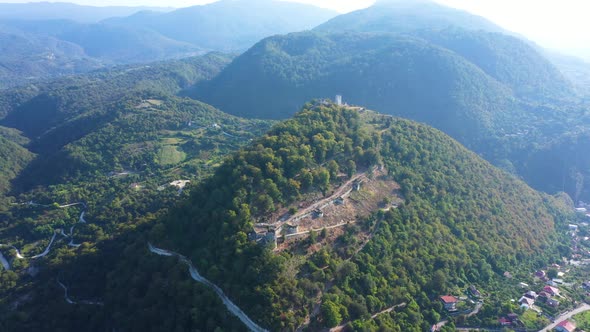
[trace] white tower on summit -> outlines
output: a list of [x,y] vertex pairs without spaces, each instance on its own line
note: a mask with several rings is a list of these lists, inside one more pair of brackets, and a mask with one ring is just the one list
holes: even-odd
[[339,106],[343,105],[342,104],[342,96],[340,95],[336,95],[335,99],[335,103]]

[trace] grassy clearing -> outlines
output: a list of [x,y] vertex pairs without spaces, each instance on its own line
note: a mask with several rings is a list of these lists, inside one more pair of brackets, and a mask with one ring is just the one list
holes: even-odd
[[176,146],[167,145],[160,148],[158,155],[158,163],[161,165],[173,165],[182,162],[186,159],[186,154],[183,152],[178,150]]

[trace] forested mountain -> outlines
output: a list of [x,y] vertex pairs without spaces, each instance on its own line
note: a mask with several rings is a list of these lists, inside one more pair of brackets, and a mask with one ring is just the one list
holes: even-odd
[[338,16],[319,26],[316,30],[327,32],[384,32],[407,33],[423,30],[440,30],[452,27],[456,27],[468,30],[498,32],[506,32],[505,30],[486,19],[461,10],[448,7],[429,0],[415,0],[411,1],[401,0],[379,0],[371,7]]
[[86,6],[62,2],[31,2],[29,3],[0,3],[0,19],[44,20],[57,20],[62,19],[88,23],[95,23],[108,18],[129,16],[138,12],[147,10],[164,12],[172,10],[172,8],[146,7],[103,6]]
[[[106,19],[99,22],[79,22],[93,20],[85,15],[84,7],[72,7],[74,11],[82,10],[80,21],[70,17],[68,4],[26,4],[30,7],[39,6],[39,11],[43,12],[45,7],[67,7],[62,14],[40,19],[33,20],[27,15],[0,16],[0,89],[24,84],[32,81],[62,76],[68,74],[82,73],[107,66],[148,62],[199,55],[209,51],[242,51],[266,36],[309,29],[334,16],[334,12],[312,6],[273,0],[239,1],[231,0],[180,9],[168,13],[152,11],[142,11],[128,17]],[[16,10],[22,6],[15,5]],[[121,8],[122,12],[128,9]]]
[[15,86],[40,79],[86,72],[103,67],[99,61],[88,56],[79,45],[48,36],[37,35],[11,29],[7,29],[0,24],[0,89]]
[[[430,123],[465,142],[473,144],[503,130],[514,131],[512,120],[523,113],[510,89],[488,75],[472,63],[455,53],[416,38],[386,34],[326,34],[307,32],[274,37],[264,40],[238,58],[211,81],[204,82],[194,90],[196,97],[227,112],[241,116],[263,118],[283,118],[290,115],[303,100],[343,94],[347,102]],[[229,91],[240,91],[231,94],[232,98],[227,98]]]
[[[30,135],[35,136],[40,134],[58,123],[62,123],[66,116],[76,116],[95,108],[100,108],[126,94],[135,91],[146,91],[161,92],[173,95],[186,88],[203,80],[208,80],[216,76],[231,60],[231,56],[219,53],[210,53],[206,55],[171,61],[152,63],[148,65],[122,66],[82,75],[72,76],[49,82],[33,84],[20,88],[16,88],[0,92],[0,115],[1,121],[15,127],[21,128]],[[46,119],[46,113],[51,117],[58,115],[56,119]],[[52,101],[45,104],[44,100]]]
[[[567,141],[585,133],[590,108],[560,71],[533,46],[512,36],[471,28],[462,23],[453,9],[444,11],[448,22],[457,18],[457,24],[449,26],[418,26],[431,15],[431,2],[418,2],[410,6],[415,25],[410,29],[399,29],[395,26],[375,27],[371,13],[382,14],[394,23],[397,11],[378,10],[381,5],[342,16],[360,15],[359,21],[367,24],[357,27],[335,18],[328,29],[321,26],[313,31],[266,38],[237,58],[214,79],[197,85],[186,93],[232,114],[258,118],[283,118],[292,114],[307,99],[331,97],[340,93],[349,104],[365,105],[380,112],[405,117],[430,124],[442,130],[495,164],[526,179],[538,189],[553,193],[564,189],[577,201],[590,199],[587,177],[590,172],[583,157],[574,157],[560,148],[559,140]],[[561,164],[543,162],[536,155],[549,150],[560,157]],[[324,32],[337,30],[350,32]],[[396,2],[393,6],[403,6]]]
[[20,173],[33,158],[33,154],[23,147],[23,146],[28,140],[20,135],[16,130],[0,126],[0,210],[4,210],[5,201],[4,196],[11,188],[10,182]]
[[[160,144],[159,140],[166,136],[184,135],[180,131],[224,123],[224,115],[207,105],[174,97],[174,93],[199,81],[209,79],[218,73],[230,58],[220,54],[210,54],[205,56],[138,67],[127,67],[64,79],[60,81],[30,86],[26,88],[6,91],[0,97],[2,108],[0,123],[6,127],[15,128],[31,139],[25,146],[39,155],[35,162],[31,163],[17,182],[25,189],[41,184],[65,183],[87,177],[99,169],[107,173],[116,169],[138,169],[154,163],[158,166],[158,151],[163,149],[175,156],[173,165],[187,159],[187,154],[176,151],[181,141],[186,143],[191,134],[182,139],[174,139],[176,144]],[[164,160],[160,165],[170,163]],[[189,155],[189,160],[197,156]]]
[[[3,329],[67,328],[143,330],[184,330],[243,329],[242,325],[223,308],[211,290],[190,279],[183,260],[156,256],[147,250],[148,242],[186,254],[203,275],[216,284],[259,325],[270,330],[292,330],[301,326],[316,330],[348,322],[357,329],[404,331],[423,331],[445,314],[437,298],[443,294],[460,292],[471,284],[496,295],[488,299],[491,310],[481,318],[495,321],[497,315],[513,309],[500,305],[514,295],[504,290],[502,272],[509,270],[516,275],[559,258],[568,249],[559,245],[561,230],[567,227],[566,202],[535,192],[520,181],[496,169],[442,133],[424,125],[356,109],[309,103],[295,118],[275,126],[270,132],[225,160],[212,177],[198,184],[187,200],[155,224],[144,222],[119,228],[120,237],[103,237],[94,249],[59,249],[58,258],[34,264],[43,270],[37,282],[10,296],[7,305],[24,296],[34,296],[11,310],[1,310]],[[328,200],[354,179],[363,179],[362,189],[349,195],[342,207],[335,206],[330,212],[338,216],[338,209],[358,208],[348,224],[310,234],[295,242],[286,241],[276,250],[251,240],[251,230],[257,222],[274,223],[288,210],[292,214],[314,201]],[[67,304],[53,274],[57,274],[79,298],[101,298],[101,306],[86,306]],[[338,219],[329,215],[304,221],[328,225]],[[371,315],[396,304],[400,307],[371,320]],[[403,201],[384,210],[380,197],[388,204],[392,198]],[[61,315],[67,315],[69,325],[65,325]],[[143,234],[151,227],[149,239]]]
[[472,31],[453,28],[441,30],[432,30],[416,32],[415,35],[434,44],[455,52],[477,66],[490,76],[511,88],[517,95],[537,100],[544,100],[552,98],[560,98],[571,99],[574,94],[571,84],[557,68],[535,48],[525,41],[512,36],[499,33],[488,33],[481,31]]
[[105,23],[135,27],[143,27],[151,29],[173,39],[190,43],[205,49],[237,51],[248,48],[261,39],[276,34],[281,34],[310,29],[335,16],[335,12],[308,5],[290,2],[271,0],[222,0],[210,4],[179,9],[168,13],[143,12],[128,17],[108,20]]
[[[105,274],[113,269],[128,245],[145,231],[146,221],[152,221],[186,196],[191,185],[209,176],[226,155],[238,149],[267,130],[271,122],[241,119],[224,113],[198,101],[176,97],[175,93],[201,80],[210,79],[230,60],[226,55],[210,54],[206,56],[143,66],[128,66],[2,92],[0,136],[0,262],[0,306],[6,315],[0,318],[0,331],[72,329],[76,326],[87,331],[97,327],[83,327],[87,309],[95,322],[90,325],[112,323],[92,314],[101,312],[104,293]],[[62,317],[63,303],[77,303],[85,307],[68,317],[45,327],[42,316]],[[70,287],[66,302],[48,304],[41,293],[51,292],[61,285]]]

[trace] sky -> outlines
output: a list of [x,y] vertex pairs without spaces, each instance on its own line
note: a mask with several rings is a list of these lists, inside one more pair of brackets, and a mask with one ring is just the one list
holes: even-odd
[[[590,0],[434,0],[438,2],[453,7],[466,10],[470,12],[487,18],[506,29],[518,33],[547,48],[560,50],[567,53],[575,54],[590,59],[590,32],[590,8]],[[215,0],[90,0],[60,0],[64,2],[73,2],[86,5],[107,6],[109,5],[183,7],[214,2]],[[374,0],[287,0],[291,1],[311,4],[321,7],[333,9],[343,13],[367,7],[374,3]],[[31,0],[0,0],[0,2],[28,2]]]

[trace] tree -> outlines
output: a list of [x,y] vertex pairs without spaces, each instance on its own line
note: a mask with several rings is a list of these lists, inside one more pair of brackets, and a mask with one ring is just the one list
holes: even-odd
[[330,182],[330,174],[326,169],[322,168],[318,171],[317,176],[316,183],[321,189],[325,191],[328,190]]
[[331,178],[336,179],[339,173],[339,167],[338,163],[334,160],[332,160],[328,163],[327,167]]
[[354,160],[349,160],[347,163],[347,176],[350,178],[352,178],[353,175],[356,174],[357,168],[356,169],[356,164]]
[[558,271],[556,269],[552,268],[547,271],[547,276],[549,279],[553,279],[558,277]]
[[338,325],[342,319],[341,315],[339,311],[339,306],[335,303],[329,300],[323,303],[321,307],[322,315],[324,319],[325,326],[330,327],[334,327]]

